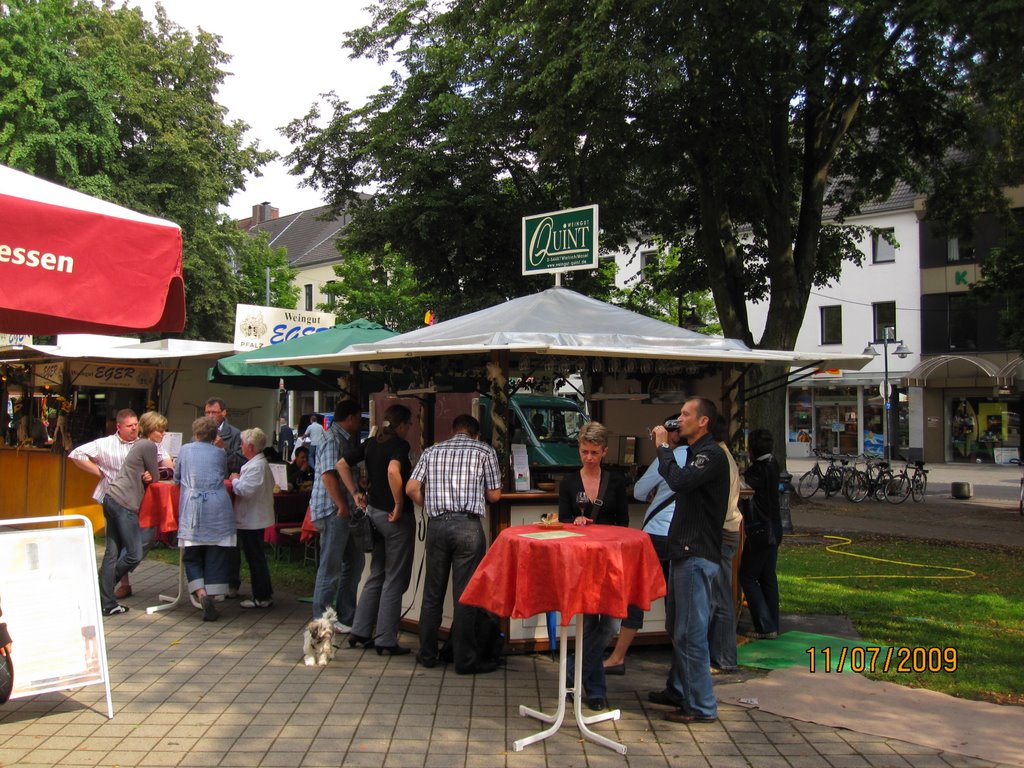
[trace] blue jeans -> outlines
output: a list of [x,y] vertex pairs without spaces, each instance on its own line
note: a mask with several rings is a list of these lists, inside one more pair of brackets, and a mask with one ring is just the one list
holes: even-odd
[[453,587],[454,616],[450,634],[455,665],[457,669],[475,668],[478,654],[475,637],[475,608],[460,604],[459,599],[486,551],[486,541],[480,518],[454,515],[443,518],[431,518],[428,523],[425,542],[426,558],[423,596],[421,606],[419,626],[420,649],[419,658],[428,664],[436,663],[438,655],[438,635],[450,573]]
[[393,647],[398,645],[398,626],[401,616],[402,598],[410,583],[415,543],[415,516],[411,513],[402,514],[395,523],[388,522],[388,512],[368,505],[367,510],[376,531],[370,572],[362,590],[351,626],[353,635],[373,639],[376,646]]
[[362,551],[355,547],[349,535],[349,520],[334,514],[312,521],[320,534],[320,559],[315,582],[313,598],[313,618],[320,618],[328,607],[337,606],[338,621],[349,626],[354,622],[359,581],[365,562],[365,557]]
[[230,564],[230,553],[233,547],[224,547],[213,545],[192,545],[184,548],[182,555],[188,590],[194,592],[203,587],[209,595],[225,595],[228,591]]
[[699,557],[693,556],[672,561],[668,594],[666,600],[666,620],[671,628],[673,661],[667,682],[667,689],[683,703],[683,710],[701,717],[717,717],[717,706],[710,669],[710,657],[708,639],[708,629],[712,608],[714,581],[720,568],[719,564]]
[[100,570],[99,584],[102,610],[107,611],[118,605],[114,596],[114,587],[121,578],[135,569],[143,557],[143,542],[138,520],[138,510],[131,510],[114,501],[108,494],[104,497],[102,505],[104,514],[106,547]]
[[738,532],[723,531],[719,572],[714,582],[713,595],[713,610],[710,618],[709,639],[711,665],[727,670],[737,667],[736,625],[732,585],[733,561],[738,545],[739,536]]

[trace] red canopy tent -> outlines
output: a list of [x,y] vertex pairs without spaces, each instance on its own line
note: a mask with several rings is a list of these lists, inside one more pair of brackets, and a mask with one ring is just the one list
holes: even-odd
[[0,332],[44,335],[71,333],[181,332],[185,323],[185,303],[182,270],[182,241],[180,228],[174,223],[135,212],[0,165]]

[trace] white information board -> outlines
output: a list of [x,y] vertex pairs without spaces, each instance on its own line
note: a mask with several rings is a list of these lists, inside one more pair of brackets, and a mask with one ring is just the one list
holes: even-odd
[[287,471],[287,465],[283,463],[268,463],[273,477],[274,483],[281,491],[285,491],[289,490],[288,486]]
[[99,600],[95,546],[91,522],[83,515],[4,520],[0,529],[0,606],[13,642],[12,656],[16,668],[12,699],[100,683],[105,684],[108,716],[113,717],[105,643]]

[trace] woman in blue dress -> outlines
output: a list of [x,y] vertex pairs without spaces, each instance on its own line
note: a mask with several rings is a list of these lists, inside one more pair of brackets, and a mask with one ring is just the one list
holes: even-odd
[[214,596],[227,594],[229,586],[230,549],[236,546],[235,521],[232,502],[224,484],[227,473],[227,456],[224,450],[216,447],[213,443],[217,435],[217,422],[208,416],[195,419],[192,425],[194,441],[181,447],[173,478],[181,485],[178,526],[178,544],[183,550],[183,559],[188,588],[202,608],[204,621],[215,621],[220,616],[214,604]]

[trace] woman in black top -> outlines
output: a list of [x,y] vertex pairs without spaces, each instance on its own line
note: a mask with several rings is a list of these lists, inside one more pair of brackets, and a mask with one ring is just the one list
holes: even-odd
[[[398,645],[398,628],[401,612],[401,600],[410,583],[415,542],[415,517],[412,503],[403,490],[411,474],[410,447],[406,438],[412,422],[411,412],[405,405],[395,404],[386,409],[382,426],[379,432],[342,457],[338,464],[340,478],[355,500],[357,506],[368,514],[376,531],[370,573],[360,594],[349,640],[350,647],[375,647],[378,654],[403,655],[411,650]],[[369,486],[365,494],[359,491],[350,468],[365,460]]]
[[[601,465],[608,452],[608,429],[598,422],[591,422],[584,426],[579,435],[579,450],[582,466],[579,472],[566,475],[562,478],[559,488],[559,521],[576,525],[603,524],[629,527],[629,511],[625,477]],[[617,618],[604,615],[584,614],[583,640],[582,681],[588,707],[593,710],[607,709],[607,686],[602,657],[605,649],[620,624]]]

